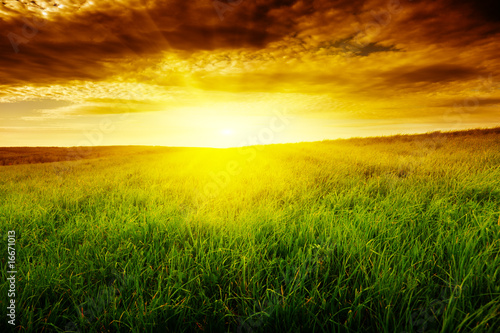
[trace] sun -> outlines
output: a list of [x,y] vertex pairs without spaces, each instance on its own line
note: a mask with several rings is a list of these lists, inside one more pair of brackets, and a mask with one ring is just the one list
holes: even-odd
[[227,129],[223,129],[219,132],[223,135],[226,136],[230,136],[234,134],[234,131],[232,129],[226,128]]

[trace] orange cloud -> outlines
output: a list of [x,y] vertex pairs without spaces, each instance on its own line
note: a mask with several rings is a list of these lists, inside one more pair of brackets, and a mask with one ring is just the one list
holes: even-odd
[[479,2],[462,0],[424,1],[396,0],[221,0],[217,2],[200,0],[186,1],[177,0],[73,1],[6,1],[0,5],[0,106],[25,100],[49,99],[70,102],[71,105],[44,111],[35,116],[24,114],[19,119],[55,119],[58,113],[63,117],[139,112],[164,112],[198,108],[202,113],[217,107],[225,112],[257,113],[280,104],[291,108],[295,114],[305,118],[326,119],[384,119],[388,122],[428,121],[443,122],[443,108],[475,97],[478,102],[472,118],[484,123],[497,121],[494,110],[500,95],[496,82],[500,79],[499,45],[500,17],[498,2],[491,0]]

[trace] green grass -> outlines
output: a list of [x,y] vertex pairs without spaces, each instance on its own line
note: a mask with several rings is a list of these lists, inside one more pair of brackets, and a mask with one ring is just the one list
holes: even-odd
[[[234,149],[158,148],[134,148],[133,154],[104,154],[97,158],[39,164],[26,164],[0,167],[0,213],[2,264],[0,292],[2,314],[7,306],[7,230],[16,230],[17,304],[16,332],[78,331],[191,332],[495,332],[500,325],[500,130],[330,141]],[[10,328],[4,314],[0,320],[0,332]]]

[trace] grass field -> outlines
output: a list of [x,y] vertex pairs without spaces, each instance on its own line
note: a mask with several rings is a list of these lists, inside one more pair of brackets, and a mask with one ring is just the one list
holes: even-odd
[[[2,264],[0,288],[2,314],[8,304],[7,231],[15,231],[16,296],[16,331],[41,332],[114,332],[118,331],[157,332],[496,332],[500,324],[500,129],[346,140],[226,149],[168,148],[98,148],[84,159],[47,163],[0,166],[0,213]],[[4,314],[0,323],[0,332],[12,328]],[[14,164],[16,153],[10,150],[8,164]],[[44,157],[33,162],[50,161],[40,148]]]

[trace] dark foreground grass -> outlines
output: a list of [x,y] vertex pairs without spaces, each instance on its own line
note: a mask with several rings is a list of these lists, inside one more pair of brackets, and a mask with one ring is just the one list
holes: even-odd
[[16,331],[155,332],[495,332],[500,326],[500,134],[479,131],[456,135],[403,136],[389,139],[363,139],[231,149],[178,149],[157,154],[118,155],[78,161],[0,167],[0,223],[2,235],[1,309],[0,332],[11,328],[5,315],[7,301],[7,230],[16,231]]

